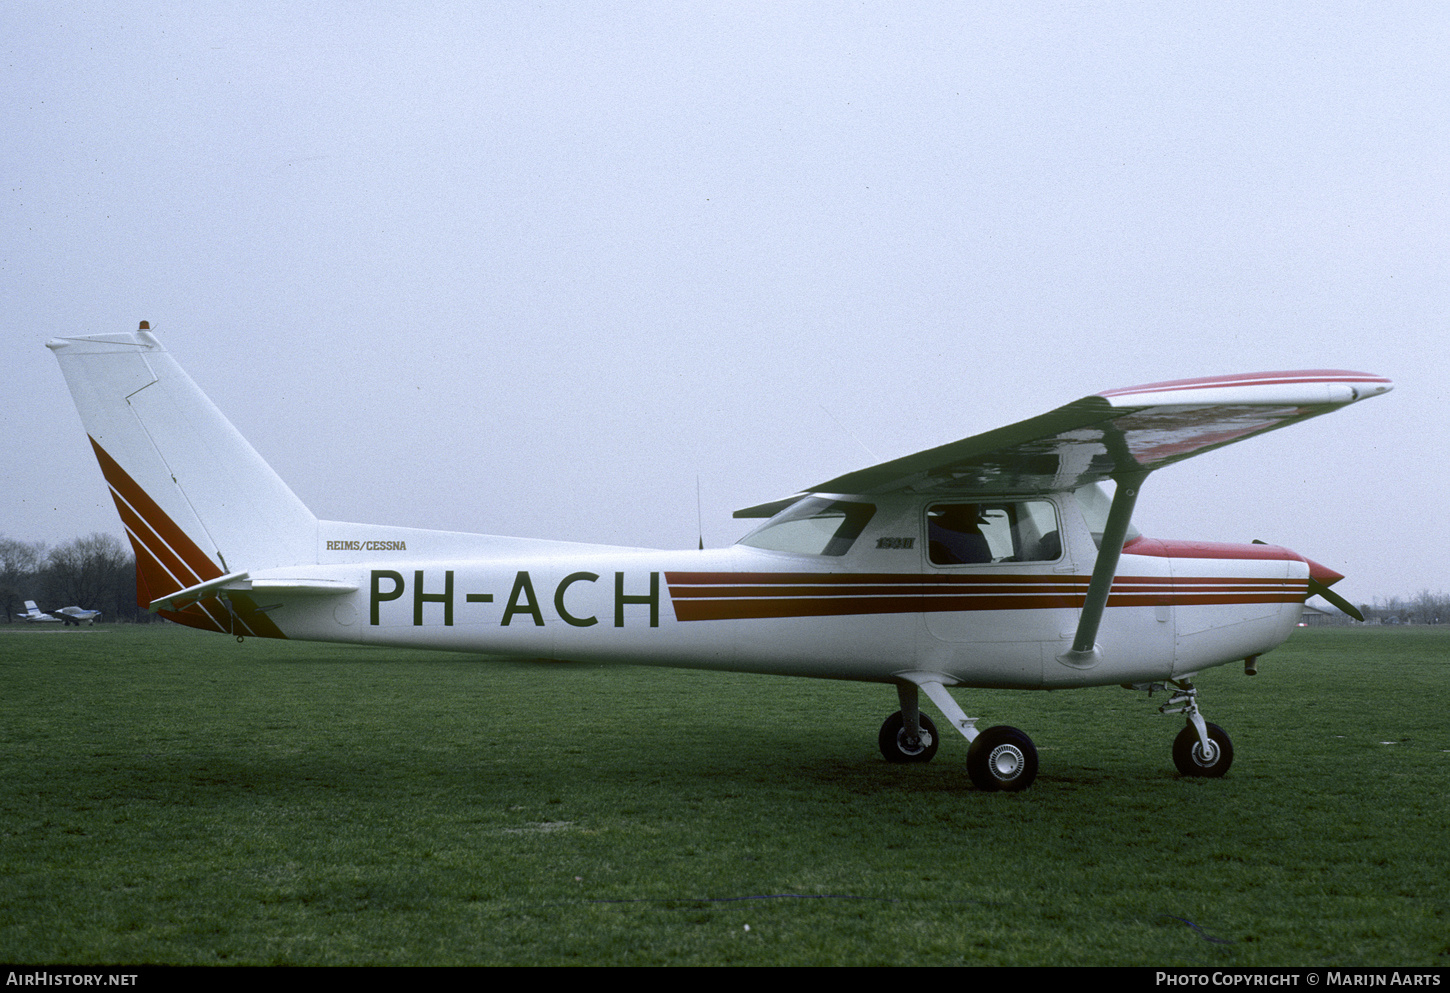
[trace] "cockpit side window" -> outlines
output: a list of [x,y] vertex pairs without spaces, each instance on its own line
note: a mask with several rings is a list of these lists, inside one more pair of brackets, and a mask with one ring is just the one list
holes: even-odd
[[1010,562],[1054,561],[1061,557],[1062,546],[1055,508],[1048,499],[935,504],[927,508],[928,557],[935,565],[959,565]]
[[741,539],[738,544],[770,550],[803,554],[838,556],[845,555],[877,510],[873,504],[831,500],[818,497],[808,497],[793,504]]

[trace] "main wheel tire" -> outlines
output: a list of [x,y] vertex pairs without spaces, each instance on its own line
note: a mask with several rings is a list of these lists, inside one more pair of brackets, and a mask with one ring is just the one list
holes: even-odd
[[935,756],[939,743],[937,731],[932,721],[923,713],[918,712],[918,723],[921,735],[917,741],[908,740],[903,715],[898,711],[886,719],[879,732],[878,741],[881,752],[888,762],[900,764],[929,762]]
[[1211,723],[1206,724],[1212,754],[1205,755],[1196,730],[1190,722],[1176,737],[1173,747],[1173,762],[1181,775],[1196,778],[1220,778],[1227,772],[1233,761],[1233,749],[1231,740],[1221,727]]
[[1031,739],[1019,729],[1008,726],[994,726],[980,733],[970,745],[967,762],[968,773],[976,788],[986,791],[1024,791],[1035,779],[1038,769],[1037,751]]

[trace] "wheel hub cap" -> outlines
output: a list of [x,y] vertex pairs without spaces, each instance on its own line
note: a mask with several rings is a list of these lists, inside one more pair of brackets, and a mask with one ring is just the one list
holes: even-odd
[[1013,745],[1001,745],[992,751],[989,756],[988,767],[994,777],[1001,781],[1010,781],[1016,777],[1024,765],[1024,759],[1022,753]]

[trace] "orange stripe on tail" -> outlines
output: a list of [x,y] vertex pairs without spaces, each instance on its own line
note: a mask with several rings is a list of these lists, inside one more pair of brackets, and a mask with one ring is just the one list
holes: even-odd
[[[144,608],[157,598],[224,575],[220,569],[93,438],[89,439],[130,540],[136,559],[138,605]],[[233,596],[226,601],[214,596],[177,610],[158,610],[162,617],[175,623],[216,632],[277,638],[287,637],[247,596]]]

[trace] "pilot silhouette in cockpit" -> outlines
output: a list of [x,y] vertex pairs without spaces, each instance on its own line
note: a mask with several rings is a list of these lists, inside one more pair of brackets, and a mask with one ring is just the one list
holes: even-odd
[[956,504],[933,508],[929,515],[929,557],[934,564],[960,564],[989,563],[993,560],[990,547],[979,527],[983,520],[978,504]]

